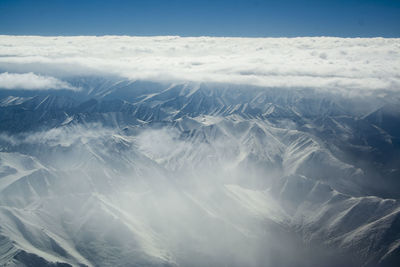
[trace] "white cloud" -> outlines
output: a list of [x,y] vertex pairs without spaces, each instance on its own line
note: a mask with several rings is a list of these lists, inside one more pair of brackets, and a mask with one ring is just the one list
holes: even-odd
[[17,73],[11,73],[5,72],[0,74],[0,89],[7,89],[11,90],[14,89],[37,90],[60,89],[78,90],[74,87],[73,87],[67,83],[53,77],[37,75],[31,72],[29,73],[25,73],[21,74]]
[[45,131],[31,132],[23,133],[16,135],[8,135],[4,133],[0,133],[0,141],[9,143],[13,145],[30,144],[46,144],[52,146],[61,146],[68,147],[77,142],[87,143],[91,140],[100,139],[105,137],[109,137],[116,133],[114,130],[105,128],[101,125],[96,123],[92,123],[84,126],[82,125],[76,125],[53,128],[49,130]]
[[17,72],[34,72],[58,77],[74,75],[99,74],[115,75],[133,80],[138,79],[160,81],[184,81],[217,82],[256,85],[268,87],[304,87],[342,90],[375,90],[379,89],[398,90],[400,86],[400,39],[370,38],[333,38],[329,37],[311,38],[248,38],[182,37],[139,37],[117,36],[92,37],[87,36],[71,37],[5,36],[0,36],[0,69]]

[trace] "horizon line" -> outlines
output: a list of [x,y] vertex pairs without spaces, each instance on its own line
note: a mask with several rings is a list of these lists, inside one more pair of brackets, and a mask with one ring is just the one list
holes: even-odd
[[342,36],[326,35],[304,36],[224,36],[202,35],[187,36],[185,35],[139,35],[115,34],[93,35],[69,35],[71,34],[63,35],[40,35],[32,34],[34,35],[18,34],[1,34],[0,32],[0,37],[47,37],[51,38],[58,37],[141,37],[145,38],[156,37],[164,37],[187,38],[226,38],[249,39],[282,39],[311,38],[327,38],[350,39],[400,39],[400,37],[368,36],[370,37],[364,36]]

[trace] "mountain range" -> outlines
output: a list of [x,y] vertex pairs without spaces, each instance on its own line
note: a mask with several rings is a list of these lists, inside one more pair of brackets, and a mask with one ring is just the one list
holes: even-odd
[[224,83],[196,82],[171,83],[92,76],[75,76],[67,79],[68,83],[79,90],[0,90],[0,266],[323,266],[397,266],[400,258],[400,95],[392,90],[353,97],[339,92],[306,88],[278,88]]

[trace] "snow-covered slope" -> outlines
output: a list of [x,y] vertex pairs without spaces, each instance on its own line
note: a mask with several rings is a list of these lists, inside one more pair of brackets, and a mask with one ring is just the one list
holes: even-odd
[[168,84],[140,81],[136,82],[103,78],[81,77],[67,81],[81,91],[0,91],[0,265],[13,266],[287,266],[395,266],[399,259],[400,226],[399,133],[393,125],[400,119],[393,97],[377,99],[373,96],[360,99],[303,89],[275,89],[223,84],[197,83]]

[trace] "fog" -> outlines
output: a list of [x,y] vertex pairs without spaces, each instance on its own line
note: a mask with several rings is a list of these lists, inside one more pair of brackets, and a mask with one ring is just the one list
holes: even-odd
[[337,266],[396,266],[399,256],[400,181],[399,176],[399,87],[400,39],[378,38],[234,38],[159,36],[149,37],[109,36],[41,37],[37,36],[0,36],[0,265],[52,266],[57,263],[75,266],[254,266],[276,267]]
[[374,265],[395,260],[398,236],[394,234],[399,210],[398,198],[396,164],[398,152],[396,126],[398,94],[375,99],[376,92],[358,98],[312,89],[294,91],[287,88],[267,88],[215,83],[192,83],[170,84],[112,79],[105,77],[77,77],[68,83],[83,90],[25,91],[2,90],[3,98],[0,103],[2,128],[0,135],[0,222],[0,250],[8,252],[0,261],[0,265],[11,259],[19,262],[61,262],[73,265],[102,266],[341,266]]
[[[98,124],[61,126],[46,132],[32,132],[14,136],[0,135],[3,149],[1,165],[16,169],[16,174],[27,175],[1,192],[0,204],[8,206],[13,214],[17,209],[26,210],[5,219],[4,230],[12,231],[12,226],[22,219],[23,233],[12,233],[19,247],[36,251],[38,255],[48,260],[56,257],[71,263],[78,262],[95,266],[110,266],[132,264],[195,266],[309,266],[323,263],[325,267],[348,263],[346,258],[337,258],[338,252],[313,243],[303,244],[301,237],[290,224],[291,217],[290,200],[302,198],[292,191],[289,199],[280,199],[275,191],[279,182],[279,168],[270,163],[271,169],[251,161],[251,149],[243,147],[243,141],[228,133],[222,136],[215,134],[215,138],[199,138],[181,131],[172,126],[150,126],[132,127],[124,131],[102,127]],[[2,189],[7,181],[2,179]]]

